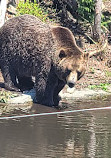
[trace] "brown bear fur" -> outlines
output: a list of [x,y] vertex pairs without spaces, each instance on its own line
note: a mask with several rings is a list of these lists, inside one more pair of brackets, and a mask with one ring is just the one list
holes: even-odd
[[18,17],[13,18],[7,21],[4,26],[0,30],[0,64],[5,83],[5,87],[10,90],[18,91],[19,84],[17,82],[17,78],[29,77],[29,80],[33,75],[35,78],[35,82],[34,86],[36,90],[36,98],[38,103],[50,106],[56,105],[59,103],[58,94],[63,88],[66,83],[69,87],[73,87],[77,80],[81,78],[85,71],[84,64],[86,67],[85,56],[86,56],[76,44],[74,37],[72,33],[69,29],[59,26],[51,26],[42,22],[37,18],[31,15],[23,15]]

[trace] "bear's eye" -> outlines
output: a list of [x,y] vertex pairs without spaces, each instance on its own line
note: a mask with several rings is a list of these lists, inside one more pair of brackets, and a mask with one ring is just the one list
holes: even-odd
[[59,57],[62,59],[66,57],[66,54],[64,50],[61,50],[59,54]]
[[66,71],[65,71],[67,74],[68,76],[71,72],[71,70],[67,69],[66,69]]

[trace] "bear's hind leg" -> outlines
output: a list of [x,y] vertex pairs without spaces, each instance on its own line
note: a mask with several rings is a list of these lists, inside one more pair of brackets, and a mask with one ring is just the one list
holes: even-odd
[[34,82],[32,81],[32,77],[25,77],[27,76],[20,77],[22,76],[17,76],[18,80],[18,86],[21,91],[29,90],[33,89],[34,85]]
[[7,66],[1,67],[1,70],[4,80],[5,89],[12,91],[18,91],[16,92],[20,91],[17,87],[16,76],[13,70],[6,65]]

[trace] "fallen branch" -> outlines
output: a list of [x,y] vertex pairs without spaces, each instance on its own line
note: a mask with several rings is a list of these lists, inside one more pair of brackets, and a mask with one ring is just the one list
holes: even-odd
[[[93,55],[97,55],[98,53],[103,52],[106,47],[108,42],[107,43],[107,39],[106,39],[104,44],[102,47],[100,46],[99,45],[99,49],[91,52],[89,52],[89,57],[92,57]],[[100,49],[100,47],[101,47],[101,48]]]

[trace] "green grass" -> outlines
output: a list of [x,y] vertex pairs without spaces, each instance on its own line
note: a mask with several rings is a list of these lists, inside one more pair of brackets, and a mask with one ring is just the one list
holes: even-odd
[[46,12],[39,6],[40,5],[35,2],[33,3],[29,2],[29,0],[25,3],[21,0],[18,5],[17,8],[17,16],[27,14],[33,15],[39,18],[40,19],[45,22],[48,18],[48,16],[47,12]]
[[108,88],[111,84],[107,83],[101,83],[98,85],[89,85],[88,87],[91,89],[101,89],[105,91],[108,91]]
[[0,103],[7,103],[10,98],[13,98],[18,96],[19,95],[8,91],[1,90],[3,91],[0,91]]

